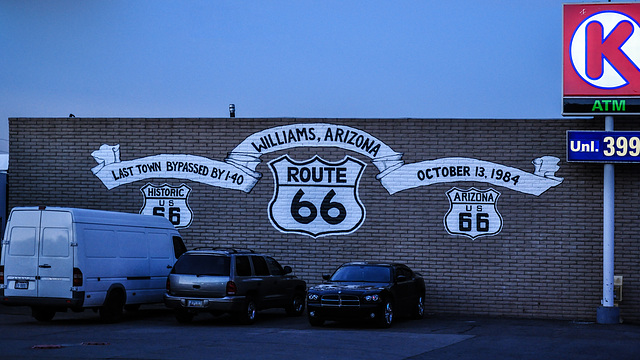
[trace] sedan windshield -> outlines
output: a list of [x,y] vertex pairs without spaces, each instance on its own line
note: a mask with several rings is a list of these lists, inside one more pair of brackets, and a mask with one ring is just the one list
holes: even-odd
[[331,278],[331,281],[346,282],[381,282],[388,283],[391,279],[391,268],[384,266],[358,265],[348,265],[340,268],[335,272]]

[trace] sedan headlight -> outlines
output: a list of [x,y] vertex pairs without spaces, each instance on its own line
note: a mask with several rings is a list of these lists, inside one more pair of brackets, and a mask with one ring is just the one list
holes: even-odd
[[315,301],[317,301],[319,299],[319,295],[317,294],[308,294],[308,300]]
[[374,294],[372,295],[368,295],[364,297],[365,301],[372,302],[376,302],[380,300],[380,298],[379,294]]

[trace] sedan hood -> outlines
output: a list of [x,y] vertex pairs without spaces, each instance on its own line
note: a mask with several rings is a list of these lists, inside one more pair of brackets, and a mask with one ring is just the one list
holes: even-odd
[[334,283],[330,283],[317,285],[308,290],[323,292],[342,291],[358,291],[377,290],[381,290],[385,288],[385,284],[359,283],[338,282]]

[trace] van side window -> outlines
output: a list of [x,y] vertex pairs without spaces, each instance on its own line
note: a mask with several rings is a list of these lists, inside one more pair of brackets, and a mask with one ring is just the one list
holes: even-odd
[[265,260],[262,256],[251,256],[252,259],[256,276],[269,276],[269,270],[267,264]]
[[175,257],[176,259],[180,257],[183,253],[187,251],[185,246],[181,237],[177,236],[173,236],[173,242]]
[[236,259],[236,272],[237,276],[251,276],[251,269],[249,261],[249,258],[246,256],[237,256]]

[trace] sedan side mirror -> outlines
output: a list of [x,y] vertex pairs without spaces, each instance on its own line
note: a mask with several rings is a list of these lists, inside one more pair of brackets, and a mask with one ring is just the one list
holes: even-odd
[[323,274],[322,277],[323,279],[328,281],[329,280],[330,280],[331,275],[329,274]]
[[283,270],[285,275],[286,274],[292,273],[293,270],[292,269],[290,266],[284,266]]

